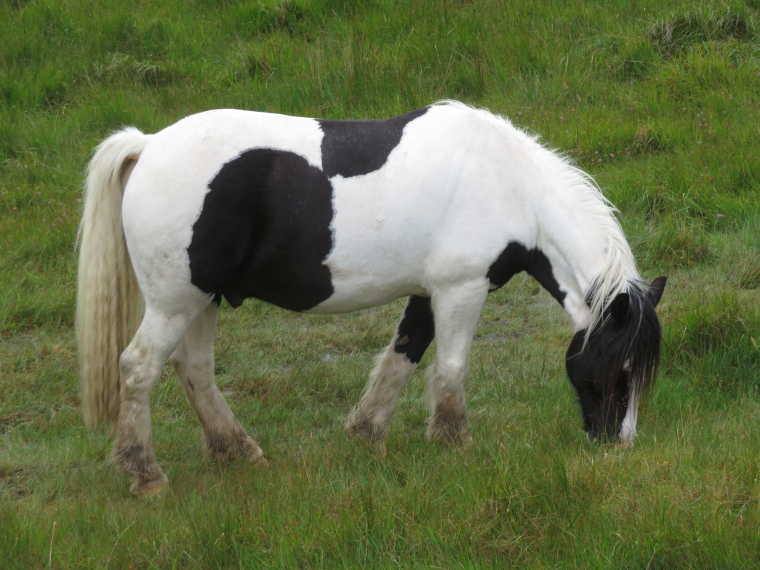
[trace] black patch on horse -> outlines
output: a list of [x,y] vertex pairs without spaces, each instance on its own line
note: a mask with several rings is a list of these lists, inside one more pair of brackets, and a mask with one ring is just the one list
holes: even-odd
[[324,135],[321,145],[323,170],[328,177],[340,175],[346,178],[371,173],[381,168],[386,162],[391,152],[400,142],[405,126],[410,122],[426,113],[427,107],[397,117],[379,120],[318,120]]
[[[645,292],[645,284],[639,281],[629,281],[627,292],[619,293],[609,304],[599,325],[590,335],[586,343],[586,329],[576,332],[566,354],[566,367],[569,378],[576,390],[584,420],[584,428],[592,437],[613,438],[618,436],[627,410],[629,395],[645,393],[650,390],[656,376],[659,363],[662,332],[655,308],[663,293],[666,277],[660,277],[653,282],[651,288]],[[591,303],[598,289],[592,284],[586,302]]]
[[406,355],[410,362],[415,364],[419,363],[426,350],[434,338],[434,319],[430,297],[410,296],[401,321],[397,329],[397,336],[394,348],[395,353]]
[[321,170],[308,164],[304,157],[291,152],[268,149],[253,149],[244,152],[224,165],[210,183],[199,218],[193,226],[191,243],[188,248],[191,282],[200,289],[216,296],[222,295],[234,307],[240,306],[245,298],[254,297],[290,310],[301,311],[312,308],[330,297],[334,291],[329,269],[323,262],[332,249],[333,243],[330,225],[333,217],[331,183]]
[[561,289],[553,274],[551,264],[545,254],[538,248],[527,249],[524,245],[518,242],[510,242],[489,268],[487,277],[495,289],[502,287],[517,273],[525,271],[536,279],[561,305],[566,295]]

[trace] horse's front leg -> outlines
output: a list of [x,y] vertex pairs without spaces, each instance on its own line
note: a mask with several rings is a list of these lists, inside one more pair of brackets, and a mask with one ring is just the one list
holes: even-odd
[[379,357],[359,402],[349,416],[345,426],[347,430],[367,442],[382,448],[399,395],[408,382],[434,336],[433,315],[429,298],[411,296],[391,343]]
[[256,442],[248,436],[236,419],[214,381],[214,365],[213,340],[217,322],[219,307],[214,301],[193,322],[182,341],[171,356],[170,361],[201,424],[207,450],[210,456],[222,461],[227,461],[236,456],[244,457],[257,462],[262,456],[262,452]]
[[464,443],[472,440],[468,432],[464,387],[468,368],[473,335],[488,291],[487,280],[481,279],[443,288],[433,293],[432,302],[435,321],[436,341],[436,354],[435,361],[429,372],[429,392],[431,400],[431,415],[428,431],[428,439],[451,443]]

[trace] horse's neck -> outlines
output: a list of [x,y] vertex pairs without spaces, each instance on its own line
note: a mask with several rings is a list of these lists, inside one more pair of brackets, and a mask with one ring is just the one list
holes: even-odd
[[538,245],[550,261],[555,279],[565,293],[562,304],[573,321],[576,331],[587,327],[591,319],[591,312],[586,299],[589,288],[597,277],[609,269],[620,271],[620,259],[623,265],[623,272],[629,271],[632,257],[619,227],[614,220],[607,220],[572,201],[572,196],[548,199],[539,224]]

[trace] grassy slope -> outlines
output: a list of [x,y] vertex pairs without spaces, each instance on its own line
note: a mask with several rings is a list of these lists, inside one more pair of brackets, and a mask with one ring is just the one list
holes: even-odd
[[[504,564],[572,567],[751,566],[758,564],[758,414],[760,406],[760,210],[760,130],[760,5],[756,2],[465,2],[297,0],[282,3],[230,1],[52,2],[14,0],[0,3],[0,437],[0,565],[147,567],[186,566],[495,566]],[[92,147],[110,131],[128,123],[152,132],[194,111],[228,106],[335,118],[388,116],[450,96],[504,113],[568,153],[594,174],[618,208],[645,276],[672,276],[660,311],[665,329],[664,361],[659,386],[642,415],[638,445],[629,451],[585,443],[560,359],[571,332],[561,311],[534,283],[521,277],[492,297],[483,316],[473,356],[468,392],[474,447],[463,453],[426,445],[422,374],[406,389],[383,458],[346,440],[340,424],[361,390],[373,356],[389,339],[400,305],[348,316],[316,318],[290,314],[258,303],[223,312],[217,345],[219,381],[234,409],[271,457],[270,468],[220,467],[203,458],[196,421],[173,380],[160,384],[153,399],[155,448],[173,484],[165,499],[145,505],[129,498],[125,480],[107,461],[109,441],[84,429],[79,419],[72,323],[75,276],[74,242],[81,175]]]

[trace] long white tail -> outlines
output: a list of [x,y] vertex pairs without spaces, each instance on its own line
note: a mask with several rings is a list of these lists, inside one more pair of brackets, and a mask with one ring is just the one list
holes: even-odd
[[80,246],[76,319],[76,331],[79,353],[81,393],[85,422],[92,427],[107,425],[114,429],[118,415],[119,403],[119,357],[131,339],[142,316],[143,302],[126,245],[122,223],[122,201],[123,191],[131,170],[150,137],[130,126],[114,134],[100,144],[89,164],[84,196],[84,213],[79,229],[78,242]]

